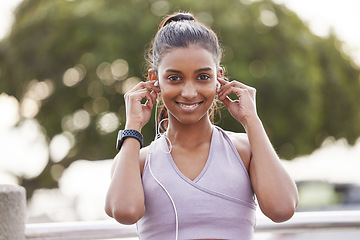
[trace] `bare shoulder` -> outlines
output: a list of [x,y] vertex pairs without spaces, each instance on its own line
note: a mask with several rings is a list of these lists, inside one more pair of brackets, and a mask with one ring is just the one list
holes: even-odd
[[244,147],[244,145],[250,146],[247,134],[245,133],[238,133],[229,131],[225,131],[226,133],[229,137],[233,143],[236,147],[237,149],[239,144],[239,147]]
[[225,131],[234,145],[239,154],[244,164],[248,171],[249,169],[249,167],[251,155],[251,149],[247,134],[245,133],[237,133],[229,131]]

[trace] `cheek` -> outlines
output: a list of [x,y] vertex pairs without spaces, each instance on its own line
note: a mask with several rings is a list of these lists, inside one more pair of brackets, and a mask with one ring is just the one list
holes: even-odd
[[208,97],[208,101],[210,105],[214,102],[216,96],[217,95],[213,94],[212,95]]
[[165,106],[166,107],[168,108],[169,105],[173,100],[176,96],[177,94],[172,91],[169,91],[169,90],[165,88],[166,89],[161,89],[161,92],[159,96],[162,102]]
[[179,88],[177,87],[167,85],[163,85],[160,87],[161,91],[161,96],[164,98],[172,98],[176,96],[180,93]]
[[212,102],[210,103],[214,102],[217,95],[216,90],[216,86],[210,86],[208,92],[207,90],[208,94],[207,97],[209,101],[210,102]]
[[215,84],[210,84],[205,86],[202,86],[198,93],[202,93],[201,94],[210,98],[213,97],[215,97],[216,93],[216,88]]

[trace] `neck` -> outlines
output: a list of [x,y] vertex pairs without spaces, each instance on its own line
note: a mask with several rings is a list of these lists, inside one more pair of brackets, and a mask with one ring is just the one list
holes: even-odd
[[168,127],[167,134],[173,146],[190,147],[194,147],[198,145],[211,140],[212,130],[212,125],[208,117],[204,117],[204,118],[195,124],[183,124],[173,119],[169,118],[169,122]]

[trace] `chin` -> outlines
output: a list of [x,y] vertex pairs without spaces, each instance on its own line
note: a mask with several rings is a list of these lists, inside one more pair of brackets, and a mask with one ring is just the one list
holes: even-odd
[[205,114],[202,116],[183,116],[186,114],[179,114],[180,116],[178,117],[173,115],[173,116],[176,120],[178,122],[181,124],[186,125],[195,125],[199,124],[204,123],[204,122],[209,120],[209,118],[207,114]]

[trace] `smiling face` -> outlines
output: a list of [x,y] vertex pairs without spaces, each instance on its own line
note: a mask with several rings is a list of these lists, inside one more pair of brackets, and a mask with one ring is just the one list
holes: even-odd
[[165,53],[158,66],[158,77],[163,101],[168,111],[170,122],[178,122],[184,124],[195,124],[201,121],[209,121],[208,115],[208,111],[214,101],[216,90],[217,72],[217,65],[211,53],[203,48],[196,45],[190,45],[189,47],[183,48],[175,48]]

